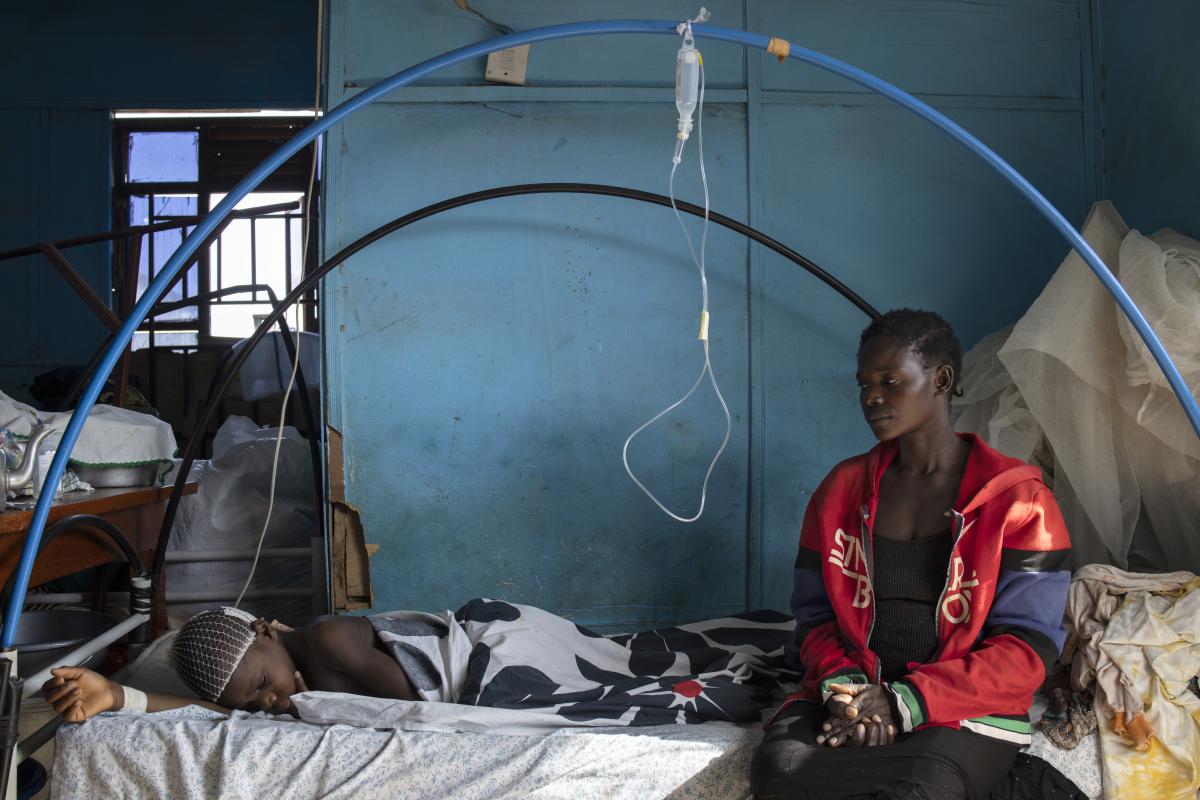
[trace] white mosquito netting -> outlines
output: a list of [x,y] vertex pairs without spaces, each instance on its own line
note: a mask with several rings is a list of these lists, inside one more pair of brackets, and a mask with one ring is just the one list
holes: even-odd
[[[1072,250],[1031,308],[1014,327],[990,334],[964,357],[964,396],[953,401],[957,429],[976,433],[1007,454],[1042,466],[1064,513],[1072,537],[1074,565],[1101,562],[1147,571],[1200,570],[1200,442],[1157,364],[1116,303],[1076,253]],[[1164,344],[1194,396],[1200,394],[1200,243],[1167,228],[1147,237],[1127,227],[1108,201],[1093,206],[1082,234],[1118,278]]]

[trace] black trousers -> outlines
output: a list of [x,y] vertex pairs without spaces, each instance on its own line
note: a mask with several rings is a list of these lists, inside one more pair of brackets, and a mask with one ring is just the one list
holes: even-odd
[[993,788],[1006,776],[1017,757],[1018,746],[968,731],[934,728],[899,736],[893,744],[874,747],[826,747],[814,742],[829,714],[819,703],[795,702],[772,723],[752,762],[751,781],[755,796],[763,800],[779,798],[797,800],[987,800]]

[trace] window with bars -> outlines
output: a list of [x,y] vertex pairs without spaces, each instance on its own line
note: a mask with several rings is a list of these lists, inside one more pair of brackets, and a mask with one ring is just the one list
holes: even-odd
[[[114,253],[114,284],[124,310],[132,307],[183,239],[209,210],[217,205],[240,179],[295,133],[307,120],[215,119],[171,119],[119,120],[114,138],[116,174],[114,185],[115,218],[131,226],[176,225],[141,236],[136,278],[126,267],[132,260],[127,252]],[[315,261],[316,247],[310,244],[304,264],[304,237],[313,237],[316,226],[305,223],[306,204],[310,221],[317,219],[318,196],[305,203],[315,150],[310,146],[293,157],[236,206],[237,216],[224,227],[219,237],[201,250],[160,302],[171,303],[241,286],[268,285],[278,300],[286,296]],[[135,333],[134,348],[157,347],[190,350],[206,343],[247,337],[257,324],[255,317],[270,312],[270,293],[262,289],[221,295],[152,317]],[[315,331],[318,326],[314,291],[288,312],[288,323],[297,329]]]

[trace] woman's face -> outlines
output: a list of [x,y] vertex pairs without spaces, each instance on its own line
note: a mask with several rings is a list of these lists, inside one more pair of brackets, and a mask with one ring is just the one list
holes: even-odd
[[260,620],[256,623],[257,633],[256,640],[247,650],[218,701],[226,707],[244,709],[250,711],[267,711],[274,714],[292,713],[291,695],[299,691],[295,678],[296,668],[289,653],[278,640],[277,633]]
[[948,392],[952,382],[952,371],[948,366],[926,367],[917,353],[908,345],[884,336],[876,336],[864,343],[859,352],[857,377],[860,404],[868,424],[878,440],[888,441],[920,429],[931,421],[948,413]]

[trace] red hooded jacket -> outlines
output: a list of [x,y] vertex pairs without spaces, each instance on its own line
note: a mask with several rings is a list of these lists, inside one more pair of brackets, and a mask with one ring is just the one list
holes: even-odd
[[[1061,650],[1065,635],[1063,616],[1069,582],[1069,538],[1059,509],[1037,468],[1005,456],[970,434],[960,436],[972,445],[952,515],[952,546],[945,585],[937,606],[938,650],[930,663],[908,665],[909,674],[886,685],[895,696],[903,732],[930,726],[960,727],[1013,742],[1028,743],[1030,734],[1029,711],[1032,697]],[[796,643],[806,672],[802,690],[787,700],[828,700],[830,683],[880,683],[881,663],[869,646],[876,608],[872,588],[872,533],[880,480],[899,448],[894,441],[879,444],[868,453],[843,461],[829,474],[812,497],[804,516],[791,605],[797,621]]]

